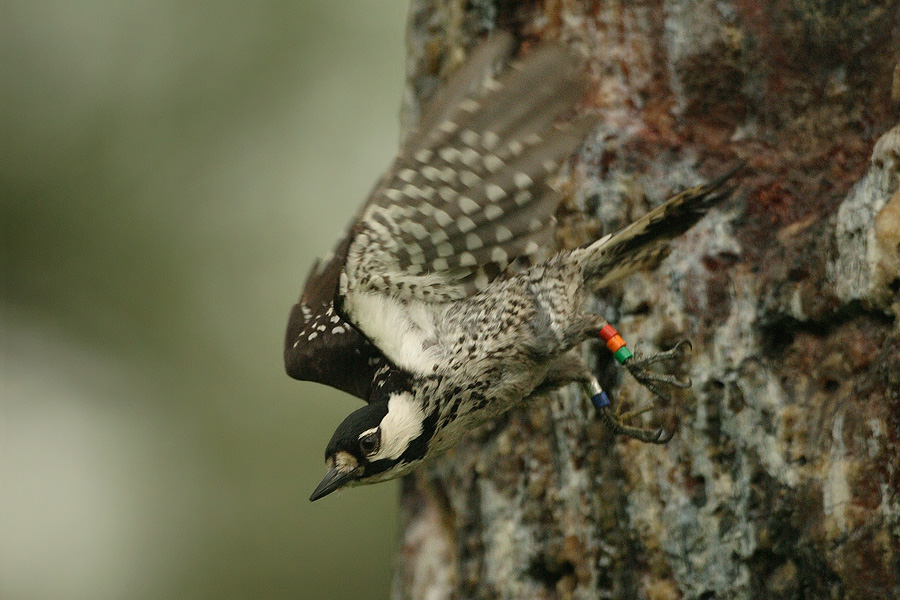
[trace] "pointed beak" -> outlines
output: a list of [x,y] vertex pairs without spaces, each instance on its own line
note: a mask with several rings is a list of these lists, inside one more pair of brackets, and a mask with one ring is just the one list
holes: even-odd
[[338,489],[353,480],[357,478],[360,469],[358,468],[348,472],[343,472],[339,471],[335,468],[331,468],[310,496],[310,501],[314,501],[327,495]]

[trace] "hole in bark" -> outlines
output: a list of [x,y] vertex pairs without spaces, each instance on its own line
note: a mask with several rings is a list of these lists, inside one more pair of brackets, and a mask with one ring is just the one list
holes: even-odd
[[649,300],[642,300],[628,312],[632,315],[642,315],[649,314],[651,309],[651,305]]
[[485,13],[483,16],[486,20],[497,23],[501,29],[513,31],[520,31],[523,19],[523,15],[527,15],[534,10],[535,0],[502,0],[495,3],[485,2],[471,2],[470,4]]
[[741,388],[734,382],[729,382],[726,386],[726,400],[728,409],[734,414],[738,414],[743,411],[746,405],[746,402]]
[[599,207],[600,201],[600,195],[597,193],[591,193],[585,197],[584,201],[585,207],[585,211],[588,215],[592,215],[596,214]]
[[778,322],[767,324],[761,327],[761,339],[764,350],[767,354],[782,354],[793,341],[795,336],[795,332],[793,328],[793,322],[789,320],[778,320]]
[[691,483],[690,489],[692,502],[696,507],[701,508],[706,505],[707,501],[706,484],[706,479],[702,475],[695,478]]
[[538,556],[531,564],[527,572],[530,577],[545,584],[549,589],[554,589],[557,582],[567,575],[573,575],[575,570],[574,565],[568,561],[558,562],[550,557]]
[[707,417],[706,430],[711,441],[715,444],[720,443],[722,416],[722,406],[724,402],[725,390],[725,384],[721,381],[713,379],[707,382],[702,390],[706,396]]

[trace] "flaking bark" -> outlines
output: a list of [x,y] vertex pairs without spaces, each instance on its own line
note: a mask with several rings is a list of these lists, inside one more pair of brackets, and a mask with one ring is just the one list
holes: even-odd
[[[623,226],[677,190],[715,175],[737,159],[749,161],[733,199],[680,239],[661,268],[601,292],[593,309],[606,316],[637,349],[664,349],[687,337],[695,349],[681,372],[692,377],[694,390],[644,416],[645,423],[679,424],[675,438],[664,448],[612,437],[593,419],[587,400],[571,389],[524,407],[476,431],[456,449],[403,482],[403,521],[393,598],[497,598],[900,598],[900,112],[892,96],[900,57],[900,2],[856,0],[849,2],[701,0],[508,2],[416,0],[410,15],[410,90],[405,119],[415,120],[417,101],[429,94],[477,38],[496,26],[511,30],[527,45],[541,38],[560,39],[588,55],[593,84],[584,109],[600,111],[602,124],[573,163],[569,199],[561,213],[560,241],[571,247]],[[591,348],[598,374],[619,404],[648,403],[648,395],[603,353]]]

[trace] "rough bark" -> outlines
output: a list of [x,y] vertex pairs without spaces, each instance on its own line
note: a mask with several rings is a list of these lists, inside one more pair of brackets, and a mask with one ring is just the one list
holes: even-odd
[[[478,36],[495,27],[513,30],[526,45],[540,39],[560,39],[588,55],[594,84],[587,104],[602,113],[604,124],[573,163],[571,199],[561,211],[561,241],[572,245],[619,227],[681,188],[713,175],[738,158],[749,161],[733,200],[686,234],[660,268],[602,292],[595,305],[638,349],[659,350],[687,337],[694,350],[683,371],[693,379],[692,391],[642,417],[648,423],[679,424],[675,439],[661,447],[613,437],[594,420],[586,399],[569,390],[522,408],[472,434],[460,447],[405,481],[402,494],[403,524],[393,598],[412,598],[900,598],[900,203],[900,131],[896,96],[900,96],[900,2],[891,1],[735,0],[548,0],[544,2],[417,0],[411,11],[409,116]],[[602,354],[591,349],[602,382],[623,405],[646,404],[649,395]]]

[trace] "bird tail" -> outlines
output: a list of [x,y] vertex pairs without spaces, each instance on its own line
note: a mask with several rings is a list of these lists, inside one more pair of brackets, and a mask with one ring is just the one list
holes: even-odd
[[589,245],[575,251],[577,260],[582,262],[584,279],[593,287],[603,287],[623,278],[637,270],[653,268],[669,254],[671,240],[681,235],[695,224],[714,206],[729,196],[735,186],[728,183],[732,176],[743,167],[741,163],[709,183],[683,191],[618,232],[604,237]]

